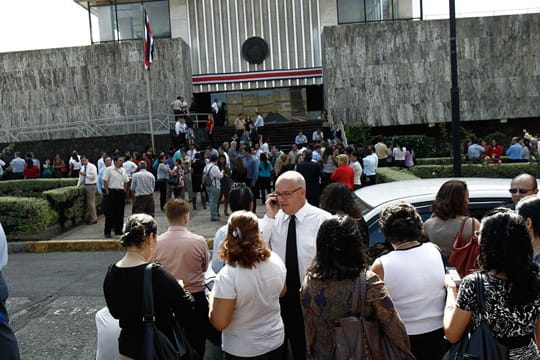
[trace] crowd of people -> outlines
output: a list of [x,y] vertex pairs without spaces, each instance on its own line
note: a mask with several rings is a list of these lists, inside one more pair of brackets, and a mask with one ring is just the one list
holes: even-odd
[[[466,183],[459,180],[450,180],[442,185],[433,204],[433,216],[424,223],[413,206],[403,203],[389,205],[381,214],[381,231],[394,250],[375,259],[367,253],[368,232],[347,186],[338,182],[327,184],[317,207],[308,203],[306,179],[298,171],[288,170],[276,178],[274,191],[266,196],[264,218],[257,218],[252,209],[257,199],[247,184],[233,183],[229,195],[232,214],[216,234],[212,254],[208,252],[204,239],[188,231],[190,205],[183,199],[169,199],[165,207],[170,226],[167,232],[158,238],[155,221],[150,215],[133,214],[124,225],[122,239],[127,250],[125,256],[110,267],[104,285],[105,295],[110,312],[119,322],[119,352],[128,358],[141,359],[143,329],[140,303],[143,269],[148,262],[157,261],[163,265],[153,275],[159,285],[153,296],[161,298],[156,311],[156,323],[165,333],[172,319],[178,319],[197,354],[206,359],[332,359],[336,350],[335,327],[341,318],[350,315],[358,281],[365,283],[365,297],[358,309],[380,325],[380,331],[403,359],[440,359],[451,346],[462,338],[469,327],[478,327],[481,318],[486,319],[497,340],[506,347],[509,359],[539,359],[538,341],[540,334],[540,200],[534,177],[523,173],[510,183],[516,209],[495,208],[480,221],[467,216],[468,193]],[[448,260],[448,238],[452,239],[461,223],[468,224],[480,240],[478,269],[463,278],[459,288],[445,270]],[[480,312],[475,285],[476,273],[481,275],[486,308]],[[206,271],[217,275],[205,295],[205,275]],[[362,343],[362,353],[371,352],[368,341]],[[119,277],[130,281],[116,285]],[[527,192],[512,190],[524,188]]]
[[529,162],[532,156],[538,153],[538,138],[532,136],[524,129],[524,135],[520,137],[512,137],[510,143],[506,149],[506,151],[496,138],[488,139],[466,139],[464,145],[464,153],[466,160],[472,163],[480,163],[485,162],[498,164],[502,163],[501,156],[506,155],[509,162]]

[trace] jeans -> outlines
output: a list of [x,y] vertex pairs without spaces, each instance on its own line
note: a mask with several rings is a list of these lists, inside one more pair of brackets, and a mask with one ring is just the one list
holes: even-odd
[[220,192],[220,190],[215,186],[208,186],[210,187],[206,187],[210,209],[211,220],[218,220],[219,218],[217,210],[217,203]]

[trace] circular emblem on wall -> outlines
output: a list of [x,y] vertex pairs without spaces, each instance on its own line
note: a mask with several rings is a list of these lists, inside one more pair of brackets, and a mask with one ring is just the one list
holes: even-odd
[[268,55],[269,51],[268,45],[265,40],[259,37],[250,37],[243,43],[242,48],[242,55],[245,60],[252,64],[260,64],[265,60]]

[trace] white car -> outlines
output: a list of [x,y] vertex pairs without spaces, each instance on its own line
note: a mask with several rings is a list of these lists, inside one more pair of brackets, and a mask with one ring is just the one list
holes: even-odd
[[[430,217],[432,212],[432,204],[441,185],[452,178],[436,178],[430,179],[409,180],[375,185],[362,188],[354,192],[356,202],[359,207],[368,226],[370,239],[370,246],[384,241],[383,234],[379,232],[379,218],[381,211],[391,204],[398,202],[406,202],[414,205],[424,221]],[[469,193],[469,215],[475,217],[480,220],[486,212],[496,207],[511,204],[510,184],[512,179],[506,178],[454,178],[466,182]]]

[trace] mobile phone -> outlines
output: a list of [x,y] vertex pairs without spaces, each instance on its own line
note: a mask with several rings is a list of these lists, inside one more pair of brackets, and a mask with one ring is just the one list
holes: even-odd
[[456,268],[454,267],[446,267],[446,273],[449,274],[452,279],[456,284],[456,286],[460,287],[459,286],[461,282],[461,278]]
[[278,205],[278,202],[277,197],[275,193],[271,193],[270,195],[269,193],[270,200],[270,204],[273,205]]

